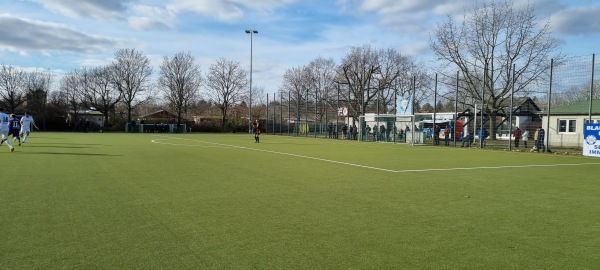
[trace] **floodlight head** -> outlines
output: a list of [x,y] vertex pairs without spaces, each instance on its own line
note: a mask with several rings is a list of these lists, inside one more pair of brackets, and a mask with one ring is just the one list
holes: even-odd
[[256,34],[259,32],[256,30],[245,30],[245,33],[250,34]]

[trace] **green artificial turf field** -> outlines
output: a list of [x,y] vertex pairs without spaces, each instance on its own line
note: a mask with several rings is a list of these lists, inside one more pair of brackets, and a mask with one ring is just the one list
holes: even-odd
[[0,159],[4,167],[0,183],[0,269],[386,269],[596,269],[600,264],[600,159],[547,154],[391,144],[263,135],[258,145],[250,134],[109,134],[33,133],[28,142],[11,153],[5,145],[0,146]]

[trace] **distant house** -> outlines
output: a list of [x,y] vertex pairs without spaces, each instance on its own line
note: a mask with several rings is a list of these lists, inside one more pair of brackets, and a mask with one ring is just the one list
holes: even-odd
[[[503,108],[496,113],[496,126],[495,130],[497,139],[508,139],[515,127],[518,127],[522,130],[529,130],[532,135],[535,130],[541,123],[540,109],[532,98],[528,98],[521,99],[516,99],[513,105],[512,112],[510,107]],[[470,108],[458,114],[459,119],[465,119],[465,130],[474,132],[481,125],[481,111]],[[487,114],[483,116],[484,125],[488,124],[491,117]],[[512,126],[510,125],[511,121],[510,115],[513,117]]]
[[188,128],[186,124],[188,120],[183,118],[180,126],[177,125],[177,115],[168,111],[164,110],[159,110],[149,114],[143,115],[138,117],[137,123],[128,123],[126,127],[126,132],[166,132],[179,133],[188,131]]
[[94,110],[83,110],[76,113],[72,111],[68,113],[67,117],[67,121],[73,124],[71,125],[77,129],[82,129],[84,122],[89,121],[90,125],[88,125],[94,129],[99,129],[101,130],[104,126],[106,120],[102,112]]
[[143,121],[147,123],[176,123],[177,121],[177,115],[168,111],[164,110],[160,110],[144,115],[138,117],[138,122],[139,122]]
[[[545,129],[547,128],[549,122],[548,139],[548,143],[550,147],[581,147],[583,140],[583,128],[584,124],[589,122],[589,112],[590,100],[569,105],[550,109],[549,118],[547,112],[541,112],[542,120],[541,126]],[[592,109],[591,116],[593,123],[600,123],[600,99],[592,100]]]
[[[541,110],[534,101],[530,98],[526,98],[514,108],[512,114],[515,118],[514,123],[515,127],[519,127],[523,130],[528,129],[531,131],[535,129],[534,127],[541,124],[541,118],[538,116]],[[512,128],[509,130],[513,130]]]

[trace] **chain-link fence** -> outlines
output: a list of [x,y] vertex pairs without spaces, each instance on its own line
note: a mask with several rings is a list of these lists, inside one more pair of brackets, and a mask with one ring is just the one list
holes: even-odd
[[[479,89],[468,91],[460,72],[453,74],[436,74],[423,83],[412,83],[421,86],[410,91],[426,91],[429,102],[424,105],[415,104],[410,124],[404,119],[397,121],[399,96],[395,93],[377,96],[364,103],[364,97],[358,97],[339,88],[325,95],[295,94],[291,92],[280,92],[269,95],[264,117],[266,125],[265,131],[269,134],[336,139],[358,140],[363,142],[425,144],[456,147],[496,148],[523,151],[576,152],[581,150],[584,139],[584,123],[600,123],[600,104],[597,87],[600,83],[594,76],[598,73],[598,61],[594,55],[568,58],[548,63],[548,72],[526,82],[514,80],[510,88],[504,89],[483,80]],[[370,118],[379,120],[369,122]]]

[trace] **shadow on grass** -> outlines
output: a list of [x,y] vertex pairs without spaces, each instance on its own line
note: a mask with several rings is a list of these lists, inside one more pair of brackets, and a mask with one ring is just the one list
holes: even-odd
[[36,146],[45,145],[78,145],[95,146],[109,146],[111,145],[101,144],[88,144],[70,143],[37,143],[33,144],[29,144],[32,145]]
[[83,156],[123,156],[121,155],[101,154],[89,153],[80,153],[60,152],[17,152],[20,154],[33,154],[52,155],[64,155]]
[[[91,148],[93,147],[85,146],[81,146],[65,145],[67,146],[62,146],[59,148],[63,148],[80,149],[87,148]],[[29,146],[28,144],[27,148],[58,148],[55,146],[47,146],[41,145]]]

